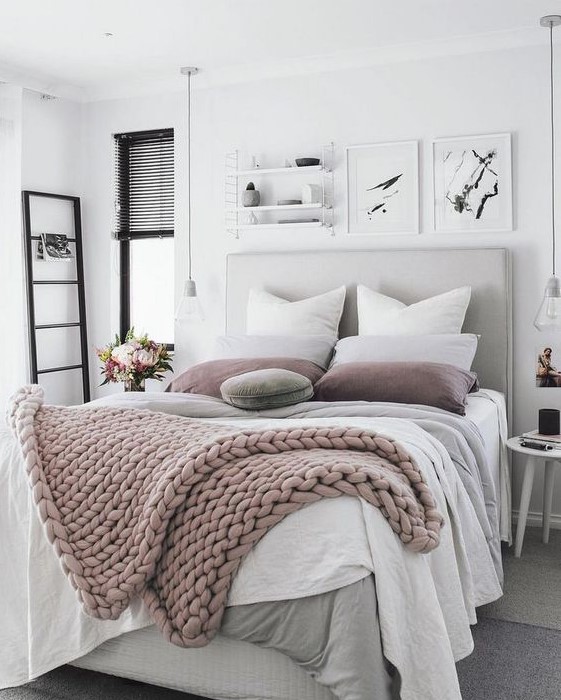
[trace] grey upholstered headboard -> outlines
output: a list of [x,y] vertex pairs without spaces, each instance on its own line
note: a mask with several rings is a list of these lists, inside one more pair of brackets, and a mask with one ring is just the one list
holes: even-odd
[[226,330],[229,334],[244,334],[247,298],[250,287],[259,287],[290,300],[296,300],[324,292],[341,285],[347,285],[347,295],[339,336],[357,335],[356,285],[360,283],[409,304],[463,285],[472,286],[472,296],[463,331],[480,334],[481,338],[474,366],[483,387],[496,389],[507,394],[510,382],[511,320],[510,270],[508,250],[496,248],[472,249],[438,249],[407,250],[329,251],[232,254],[227,257]]

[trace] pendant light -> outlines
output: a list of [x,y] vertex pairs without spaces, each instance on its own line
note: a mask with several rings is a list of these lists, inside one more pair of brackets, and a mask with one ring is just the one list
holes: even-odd
[[543,300],[540,306],[534,322],[535,327],[539,330],[561,330],[561,284],[559,279],[556,275],[556,250],[555,227],[555,125],[554,118],[555,114],[554,95],[554,60],[553,37],[553,28],[561,24],[561,15],[548,15],[540,18],[540,25],[549,29],[550,65],[550,117],[551,139],[551,212],[552,234],[552,275],[546,284]]
[[199,299],[197,295],[196,283],[192,278],[191,212],[191,107],[192,103],[191,90],[191,77],[198,72],[198,68],[194,67],[182,67],[180,71],[182,75],[186,75],[188,80],[187,143],[188,177],[188,217],[187,230],[188,252],[188,278],[185,282],[182,296],[176,309],[175,318],[178,322],[194,320],[202,320],[203,316]]

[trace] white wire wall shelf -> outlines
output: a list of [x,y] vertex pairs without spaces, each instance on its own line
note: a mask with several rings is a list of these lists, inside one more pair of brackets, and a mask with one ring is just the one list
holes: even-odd
[[[240,232],[252,230],[269,230],[315,228],[323,228],[333,235],[333,181],[334,143],[321,147],[321,161],[319,165],[292,167],[239,169],[240,156],[237,150],[225,155],[225,229],[238,239]],[[318,185],[320,194],[317,201],[292,204],[261,204],[257,206],[241,206],[243,186],[242,177],[257,180],[262,176],[272,176],[267,181],[269,188],[274,188],[275,176],[282,176],[286,186],[286,176],[308,176],[309,184]],[[315,209],[317,220],[305,221],[299,220],[271,221],[270,216],[276,212],[296,212]],[[299,188],[302,180],[298,180]]]
[[230,213],[237,212],[252,213],[250,212],[279,211],[306,210],[313,209],[321,209],[324,205],[320,202],[315,202],[315,203],[283,205],[271,205],[247,207],[239,207],[228,209],[226,210]]
[[312,166],[304,166],[300,167],[296,166],[292,167],[268,168],[257,168],[245,170],[240,170],[235,173],[239,176],[254,176],[272,174],[306,174],[312,172],[330,172],[327,168],[322,165],[316,165]]
[[319,228],[325,226],[322,221],[316,221],[314,222],[290,222],[280,223],[258,224],[242,224],[235,227],[236,231],[255,229],[266,229],[299,228]]

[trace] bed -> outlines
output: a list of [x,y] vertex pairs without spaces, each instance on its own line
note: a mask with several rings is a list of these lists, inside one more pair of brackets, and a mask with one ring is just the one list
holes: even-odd
[[[117,622],[98,622],[76,611],[77,602],[44,538],[31,506],[25,483],[13,470],[19,455],[8,434],[1,436],[2,481],[13,497],[1,514],[13,525],[4,541],[14,562],[10,604],[25,607],[10,618],[19,622],[5,628],[15,657],[24,653],[27,663],[9,678],[9,669],[2,669],[8,684],[22,683],[64,662],[183,690],[213,698],[329,698],[346,696],[316,670],[308,673],[276,649],[265,648],[240,640],[240,611],[280,600],[294,607],[310,596],[352,594],[366,607],[377,598],[381,608],[370,612],[371,624],[364,629],[365,648],[372,650],[371,667],[376,668],[381,658],[374,645],[381,637],[384,655],[400,668],[399,632],[411,633],[400,619],[400,607],[407,606],[400,585],[393,596],[391,576],[385,574],[382,554],[397,557],[412,589],[430,580],[430,568],[383,541],[385,529],[360,502],[343,498],[304,509],[276,526],[246,559],[235,580],[224,630],[239,638],[222,635],[202,649],[183,650],[165,643],[139,604],[131,606]],[[397,414],[384,407],[305,405],[252,417],[215,400],[189,396],[151,395],[122,398],[123,404],[226,422],[237,420],[262,426],[349,423],[393,431],[416,452],[416,456],[448,464],[454,444],[468,444],[485,472],[496,503],[481,506],[497,509],[497,519],[488,538],[488,552],[468,527],[461,531],[466,540],[463,547],[465,575],[447,578],[445,560],[433,556],[435,591],[425,613],[430,616],[435,605],[444,611],[434,630],[448,638],[430,676],[431,688],[415,687],[414,678],[405,678],[403,697],[457,697],[453,679],[439,668],[470,653],[472,646],[469,624],[475,623],[475,607],[500,596],[500,558],[497,554],[497,542],[510,539],[509,480],[504,446],[510,361],[509,261],[503,249],[388,251],[237,255],[227,257],[227,332],[243,332],[244,306],[250,287],[261,285],[290,299],[303,298],[344,283],[350,290],[341,326],[342,336],[355,334],[353,287],[361,282],[410,303],[462,284],[471,284],[474,293],[464,328],[482,336],[475,368],[486,391],[470,396],[466,418],[450,417],[444,411],[402,407]],[[318,540],[328,535],[330,550],[345,551],[335,563],[310,559],[305,546],[292,552],[293,562],[290,572],[278,555],[284,544],[305,534]],[[357,528],[366,529],[366,551],[340,546],[355,519]],[[380,698],[398,692],[390,674],[381,667],[372,684],[380,683]],[[443,439],[438,441],[426,427],[430,423]],[[27,588],[29,597],[14,594]],[[275,607],[263,611],[274,616]],[[423,596],[413,597],[418,606]],[[45,578],[54,584],[46,589]],[[355,630],[362,630],[357,618]]]

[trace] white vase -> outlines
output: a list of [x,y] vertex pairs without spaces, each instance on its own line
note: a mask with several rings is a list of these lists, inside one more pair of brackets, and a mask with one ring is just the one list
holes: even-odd
[[316,184],[306,184],[302,186],[301,193],[301,199],[303,204],[322,203],[322,189],[320,185]]

